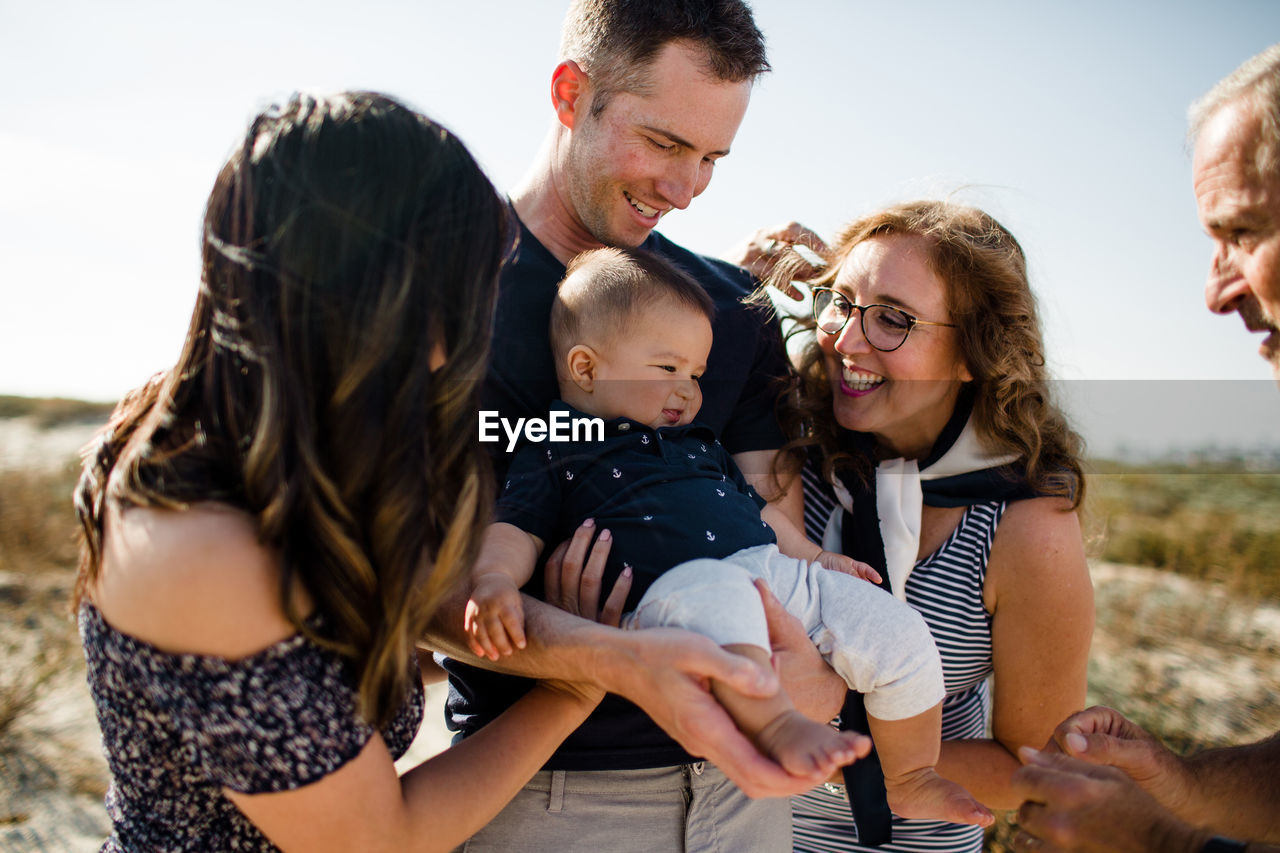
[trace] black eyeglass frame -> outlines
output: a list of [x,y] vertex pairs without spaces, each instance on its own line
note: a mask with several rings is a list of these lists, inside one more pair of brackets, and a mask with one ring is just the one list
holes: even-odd
[[[876,303],[864,306],[855,303],[842,293],[834,288],[815,286],[811,286],[813,318],[819,330],[826,334],[837,336],[842,333],[852,318],[854,309],[858,309],[860,328],[869,345],[880,352],[892,352],[902,347],[906,342],[912,330],[918,325],[937,326],[955,328],[957,324],[922,320],[901,309],[891,305]],[[866,311],[873,308],[881,308],[905,318],[906,327],[900,342],[892,347],[882,347],[871,341],[865,326]],[[822,326],[819,315],[818,298],[820,293],[830,294],[831,304],[840,299],[849,305],[849,312],[836,330],[830,331]]]

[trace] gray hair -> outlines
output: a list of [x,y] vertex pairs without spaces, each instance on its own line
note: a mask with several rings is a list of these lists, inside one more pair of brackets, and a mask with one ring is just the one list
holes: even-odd
[[1189,108],[1189,140],[1193,143],[1210,119],[1225,107],[1241,103],[1249,105],[1260,122],[1261,132],[1255,152],[1255,167],[1258,177],[1280,177],[1280,44],[1275,44],[1246,61]]

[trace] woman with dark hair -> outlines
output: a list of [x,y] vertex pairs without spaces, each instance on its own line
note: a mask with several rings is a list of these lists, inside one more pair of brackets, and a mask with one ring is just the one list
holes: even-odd
[[216,180],[204,218],[202,283],[179,362],[124,398],[88,454],[75,498],[84,537],[77,598],[88,673],[113,780],[106,802],[115,828],[104,849],[299,850],[449,850],[493,816],[599,701],[595,689],[542,684],[477,736],[397,778],[392,759],[405,751],[422,718],[422,689],[414,646],[438,604],[462,578],[477,552],[493,495],[476,435],[477,395],[487,356],[496,276],[509,236],[506,207],[456,136],[381,94],[352,93],[329,97],[298,96],[257,116]]
[[[1019,745],[1043,746],[1058,721],[1083,705],[1093,616],[1092,595],[1077,514],[1084,492],[1079,440],[1051,399],[1043,343],[1022,249],[1006,228],[980,210],[935,200],[893,206],[853,222],[840,233],[818,277],[810,281],[813,317],[800,324],[814,334],[799,360],[798,410],[792,413],[800,437],[790,446],[807,457],[803,476],[806,531],[825,548],[868,562],[887,578],[892,592],[919,610],[929,625],[942,658],[947,694],[943,707],[943,745],[937,769],[995,810],[1019,805],[1010,784]],[[792,800],[797,851],[860,850],[845,792],[834,783]],[[981,828],[893,818],[891,851],[979,851],[984,840]],[[803,259],[777,263],[772,280],[790,283]]]

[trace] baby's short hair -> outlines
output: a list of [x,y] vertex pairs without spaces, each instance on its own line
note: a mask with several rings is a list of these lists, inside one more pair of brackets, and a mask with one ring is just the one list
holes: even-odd
[[641,312],[665,301],[699,312],[711,322],[716,312],[713,302],[702,286],[686,272],[661,256],[640,249],[602,248],[581,253],[571,260],[552,305],[550,332],[552,350],[558,365],[571,348],[589,336],[598,343],[624,332],[628,324]]

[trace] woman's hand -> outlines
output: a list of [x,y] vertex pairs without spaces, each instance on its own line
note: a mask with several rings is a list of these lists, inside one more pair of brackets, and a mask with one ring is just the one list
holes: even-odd
[[[759,281],[766,281],[778,261],[791,249],[792,261],[798,264],[794,272],[795,278],[805,282],[817,276],[825,265],[820,259],[829,252],[828,246],[814,231],[796,222],[759,230],[724,255],[725,260],[745,268]],[[789,282],[783,292],[792,299],[801,300],[804,295]],[[796,257],[796,247],[800,247],[798,261]]]
[[598,608],[604,569],[612,542],[610,531],[604,530],[592,541],[595,530],[594,520],[588,519],[580,526],[571,539],[560,544],[547,560],[544,573],[545,601],[575,615],[615,627],[619,625],[622,613],[632,582],[631,569],[624,569],[615,583],[602,608]]
[[[602,608],[599,604],[603,573],[612,542],[610,532],[604,529],[592,542],[595,531],[594,519],[587,519],[569,540],[561,543],[548,558],[544,572],[544,592],[546,602],[575,615],[613,627],[618,627],[632,579],[631,569],[625,569],[615,583]],[[593,710],[604,697],[606,691],[596,683],[543,680],[539,684],[546,689],[581,703]]]

